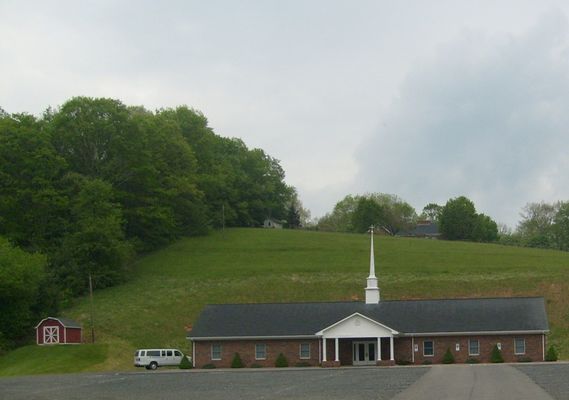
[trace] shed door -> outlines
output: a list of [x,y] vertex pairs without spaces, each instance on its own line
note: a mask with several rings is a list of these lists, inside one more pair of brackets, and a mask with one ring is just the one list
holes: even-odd
[[55,344],[59,343],[59,327],[57,326],[47,326],[43,328],[44,338],[44,344]]

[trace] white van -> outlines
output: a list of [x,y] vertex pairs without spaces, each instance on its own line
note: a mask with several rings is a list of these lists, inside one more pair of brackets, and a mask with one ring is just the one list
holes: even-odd
[[[184,355],[179,349],[141,349],[135,352],[134,361],[134,366],[139,367],[144,367],[147,369],[155,370],[160,366],[178,366],[180,363]],[[191,361],[191,357],[187,358]]]

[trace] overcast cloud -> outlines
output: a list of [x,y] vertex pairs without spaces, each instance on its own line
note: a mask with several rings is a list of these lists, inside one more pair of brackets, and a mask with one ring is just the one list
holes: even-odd
[[218,135],[240,137],[251,147],[261,147],[282,162],[289,183],[297,187],[306,206],[318,217],[348,193],[391,192],[411,202],[419,211],[428,202],[440,202],[462,194],[472,198],[480,211],[514,227],[521,207],[529,201],[569,199],[568,158],[565,144],[569,125],[569,68],[567,6],[562,1],[445,1],[433,2],[411,1],[170,1],[74,1],[28,2],[0,0],[0,106],[9,112],[38,112],[78,95],[111,97],[151,109],[186,104],[204,112]]

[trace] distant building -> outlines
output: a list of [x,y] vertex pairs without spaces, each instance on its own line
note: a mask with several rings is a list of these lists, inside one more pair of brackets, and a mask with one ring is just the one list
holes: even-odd
[[281,229],[283,228],[283,226],[282,222],[276,220],[271,218],[266,218],[264,221],[263,226],[264,228]]
[[194,366],[201,367],[210,364],[220,367],[229,367],[234,356],[238,352],[246,366],[274,366],[279,353],[283,353],[291,365],[307,365],[329,367],[344,365],[392,365],[398,362],[411,364],[442,363],[444,354],[449,349],[457,363],[464,363],[469,359],[490,363],[493,346],[498,346],[505,362],[544,361],[549,328],[544,299],[540,297],[521,297],[380,301],[380,291],[375,273],[372,230],[370,258],[370,270],[365,291],[365,301],[306,303],[234,304],[206,305],[186,338],[192,341]]
[[438,223],[434,222],[426,220],[427,221],[418,221],[416,227],[409,231],[403,231],[398,233],[397,236],[408,237],[438,238],[441,234],[439,231]]
[[70,319],[55,317],[47,317],[38,323],[36,327],[36,343],[39,345],[66,344],[80,344],[82,341],[82,328],[80,324]]

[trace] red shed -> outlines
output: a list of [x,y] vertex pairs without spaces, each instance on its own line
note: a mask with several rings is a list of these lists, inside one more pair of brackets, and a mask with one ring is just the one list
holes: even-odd
[[66,318],[53,317],[49,317],[42,320],[36,327],[36,341],[38,345],[63,344],[80,344],[82,341],[82,329],[81,325],[74,321]]

